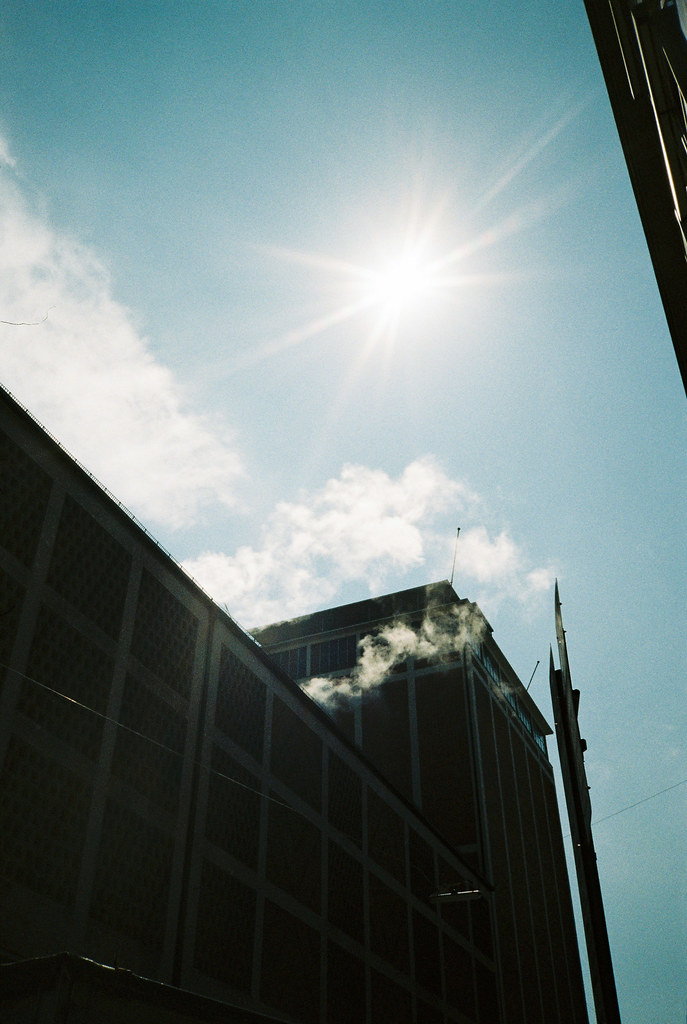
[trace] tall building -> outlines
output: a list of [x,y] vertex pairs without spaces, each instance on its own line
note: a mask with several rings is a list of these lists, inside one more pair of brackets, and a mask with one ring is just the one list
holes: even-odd
[[505,1021],[522,1023],[587,1020],[569,887],[552,768],[547,755],[546,737],[552,731],[494,640],[492,630],[477,606],[459,598],[447,581],[323,611],[254,631],[278,664],[323,701],[336,724],[494,889],[495,958]]
[[[214,603],[124,509],[6,393],[0,390],[0,957],[0,1016],[21,1023],[66,990],[86,1003],[97,992],[103,1006],[135,1007],[140,1021],[168,1021],[167,1008],[179,1007],[175,1020],[253,1021],[252,1013],[297,1024],[512,1024],[586,1021],[558,816],[544,738],[548,728],[498,650],[486,625],[472,646],[409,658],[377,691],[332,718],[293,681],[290,661],[286,669]],[[318,637],[277,645],[294,661],[295,674],[349,670],[359,633],[394,615],[413,624],[436,599],[483,619],[445,585],[321,614]],[[133,972],[168,988],[93,969],[78,957]]]
[[585,0],[585,5],[647,242],[683,382],[687,390],[687,185],[687,0]]

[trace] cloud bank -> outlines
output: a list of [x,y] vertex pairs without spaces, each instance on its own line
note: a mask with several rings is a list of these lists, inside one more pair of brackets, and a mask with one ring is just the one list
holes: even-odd
[[139,516],[175,529],[195,522],[206,504],[232,505],[241,465],[234,443],[219,438],[209,423],[188,408],[183,391],[172,372],[153,357],[147,341],[137,330],[130,312],[113,297],[108,272],[92,250],[52,228],[44,216],[33,213],[12,172],[14,165],[7,142],[0,137],[0,266],[0,353],[0,380],[64,445]]
[[[295,616],[335,603],[344,584],[359,583],[371,594],[404,587],[403,576],[421,567],[426,581],[446,577],[452,556],[453,530],[444,528],[448,513],[473,517],[478,514],[480,499],[461,481],[450,477],[430,456],[411,462],[395,479],[381,470],[358,465],[345,465],[339,477],[329,480],[321,489],[302,494],[299,501],[279,503],[263,527],[260,545],[242,547],[234,554],[210,550],[183,562],[188,572],[239,621],[252,626]],[[462,530],[456,560],[457,580],[476,582],[493,597],[508,594],[524,601],[553,583],[551,569],[531,567],[525,553],[504,530],[492,541],[484,525]]]

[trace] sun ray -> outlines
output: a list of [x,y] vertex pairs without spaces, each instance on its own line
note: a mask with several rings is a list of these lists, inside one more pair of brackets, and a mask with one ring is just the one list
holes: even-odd
[[[380,347],[390,352],[409,324],[416,323],[418,311],[449,299],[454,301],[470,290],[504,280],[504,273],[468,272],[466,266],[473,255],[495,247],[505,239],[525,229],[537,220],[550,202],[536,201],[519,208],[457,245],[437,254],[436,239],[440,234],[449,196],[438,200],[428,212],[418,195],[407,207],[404,227],[396,230],[394,241],[377,230],[368,245],[368,258],[361,261],[273,245],[254,245],[252,249],[274,259],[312,269],[324,284],[322,295],[336,296],[333,307],[277,337],[265,341],[232,362],[230,373],[252,365],[326,334],[348,322],[355,322],[358,355],[365,361]],[[554,126],[510,169],[509,174],[516,175],[561,129],[568,118]],[[349,367],[357,366],[359,361],[348,352]]]

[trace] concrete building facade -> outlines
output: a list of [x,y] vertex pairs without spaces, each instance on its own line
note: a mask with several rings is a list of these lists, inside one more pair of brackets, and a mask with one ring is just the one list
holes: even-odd
[[[546,737],[552,731],[494,640],[491,629],[477,606],[459,598],[447,581],[328,610],[259,629],[255,634],[282,666],[304,685],[315,676],[330,680],[331,689],[317,682],[313,691],[328,694],[331,717],[494,889],[495,953],[505,1022],[516,1024],[587,1020],[568,879],[552,768],[547,755]],[[355,663],[360,647],[368,649],[370,664],[397,659],[394,665],[370,684],[369,673]]]
[[[0,414],[0,947],[3,961],[51,956],[64,950],[226,1003],[304,1024],[403,1021],[425,1024],[490,1024],[501,1019],[500,988],[494,954],[494,896],[489,882],[273,661],[7,393],[1,392]],[[468,905],[432,903],[431,894],[446,884],[479,891],[480,898]]]
[[683,383],[687,390],[687,167],[687,0],[584,0],[587,13],[654,270]]

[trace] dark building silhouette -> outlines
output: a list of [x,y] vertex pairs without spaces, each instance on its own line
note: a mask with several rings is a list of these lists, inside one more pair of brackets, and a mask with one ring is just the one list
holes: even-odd
[[[134,1003],[142,1021],[177,1021],[220,1012],[177,991],[225,1003],[227,1021],[253,1020],[251,1013],[302,1024],[443,1024],[586,1021],[555,799],[542,734],[548,730],[487,633],[480,649],[462,652],[459,670],[429,661],[388,680],[382,699],[336,721],[300,689],[285,670],[202,591],[123,508],[5,392],[0,391],[0,952],[0,1017],[33,1021],[39,992],[43,1009],[64,997],[63,973],[75,1000],[119,1000],[123,1016]],[[118,968],[111,974],[80,963],[83,957]],[[124,970],[162,985],[125,980]],[[407,697],[413,675],[416,723]]]
[[[312,691],[330,695],[329,712],[336,723],[494,889],[495,956],[506,1022],[583,1021],[587,1018],[553,774],[545,742],[551,730],[494,640],[491,628],[476,605],[458,598],[448,581],[328,610],[254,631],[283,669],[303,683],[321,676],[332,685],[315,684]],[[366,663],[386,665],[396,662],[370,681]],[[357,669],[355,651],[368,649]]]
[[683,382],[687,389],[687,188],[687,0],[584,0],[655,273]]

